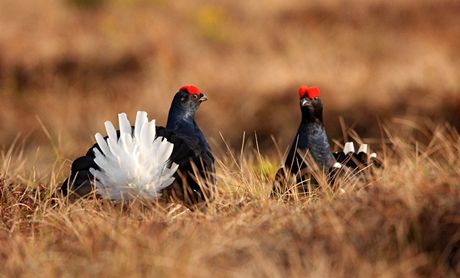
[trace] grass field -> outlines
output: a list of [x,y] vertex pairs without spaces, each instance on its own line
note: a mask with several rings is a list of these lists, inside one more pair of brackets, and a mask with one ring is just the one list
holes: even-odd
[[[424,276],[453,277],[460,275],[460,137],[457,131],[460,125],[460,4],[456,1],[363,0],[294,1],[236,2],[137,0],[25,0],[0,1],[0,276],[176,276],[347,277],[351,276],[412,277]],[[69,173],[70,162],[94,143],[93,134],[103,130],[104,120],[114,120],[118,112],[125,111],[132,118],[136,110],[144,110],[164,124],[172,96],[185,83],[196,83],[211,99],[200,108],[197,121],[211,141],[217,159],[218,191],[216,199],[205,207],[191,211],[178,204],[133,202],[123,206],[91,198],[72,202],[55,196],[55,190]],[[296,89],[302,83],[319,86],[322,92],[327,130],[335,149],[346,138],[362,139],[381,155],[385,167],[356,179],[344,180],[336,191],[324,185],[308,197],[295,196],[288,201],[269,198],[273,177],[298,124],[299,116]]]
[[18,150],[3,154],[2,160],[0,253],[2,273],[8,276],[91,276],[95,275],[112,276],[216,276],[267,276],[271,277],[300,276],[379,276],[383,277],[454,276],[459,274],[460,218],[460,169],[458,162],[460,151],[460,138],[457,132],[445,127],[430,131],[431,140],[428,145],[408,143],[407,138],[391,137],[392,148],[385,153],[385,168],[358,180],[353,179],[342,183],[341,190],[332,190],[324,185],[310,196],[301,198],[296,195],[288,202],[278,199],[270,199],[271,181],[277,166],[273,161],[252,151],[232,152],[220,156],[218,163],[218,193],[215,201],[204,208],[191,211],[178,204],[132,202],[124,206],[93,199],[71,202],[53,196],[61,174],[62,163],[56,162],[45,179],[24,168],[25,162]]

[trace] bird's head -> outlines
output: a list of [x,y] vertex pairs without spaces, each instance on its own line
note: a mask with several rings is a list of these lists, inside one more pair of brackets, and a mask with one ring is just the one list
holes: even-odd
[[322,112],[323,108],[322,103],[320,97],[320,90],[314,86],[310,87],[303,85],[299,89],[300,106],[302,113],[302,118],[306,120],[314,120],[316,119],[322,121]]
[[181,87],[174,97],[172,105],[177,108],[188,113],[194,114],[197,110],[202,102],[206,101],[208,99],[206,95],[201,92],[199,88],[193,85],[186,85]]

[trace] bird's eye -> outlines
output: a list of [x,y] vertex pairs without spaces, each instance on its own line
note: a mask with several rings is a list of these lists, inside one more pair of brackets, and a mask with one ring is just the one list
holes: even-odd
[[198,96],[194,94],[193,97],[195,100]]
[[319,97],[317,96],[313,98],[315,99],[313,100],[319,100]]

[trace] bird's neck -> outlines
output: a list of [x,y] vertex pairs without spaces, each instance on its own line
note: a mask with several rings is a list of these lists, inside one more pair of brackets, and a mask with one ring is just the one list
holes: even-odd
[[176,108],[172,108],[169,112],[167,124],[166,128],[175,132],[176,134],[187,137],[194,141],[198,140],[200,144],[208,144],[206,139],[204,135],[198,126],[195,121],[195,113]]
[[194,120],[195,114],[191,112],[179,108],[173,107],[172,107],[169,112],[168,117],[167,126],[166,126],[168,129],[173,130],[179,133],[186,133],[193,132],[195,128],[196,124]]
[[312,121],[306,122],[302,121],[298,129],[297,135],[298,137],[298,144],[299,148],[305,148],[309,147],[310,143],[311,143],[309,139],[313,136],[318,137],[320,137],[327,140],[327,136],[326,132],[322,123],[318,121]]
[[303,109],[301,110],[302,114],[301,124],[316,123],[323,125],[323,113],[322,108],[318,108],[314,110],[313,111],[308,109]]

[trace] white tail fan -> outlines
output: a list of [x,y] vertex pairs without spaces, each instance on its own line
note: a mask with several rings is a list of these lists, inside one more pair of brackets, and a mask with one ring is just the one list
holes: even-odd
[[177,164],[168,162],[173,150],[173,144],[162,137],[155,138],[156,134],[155,120],[148,121],[147,113],[139,110],[137,113],[134,131],[125,113],[118,114],[120,135],[118,139],[116,130],[110,121],[106,121],[105,125],[108,137],[106,141],[100,133],[95,134],[96,141],[102,151],[94,147],[95,158],[94,160],[101,170],[90,169],[91,174],[95,177],[95,183],[97,191],[101,196],[116,201],[129,199],[135,197],[149,198],[149,199],[161,197],[160,191],[173,183],[174,179],[174,175],[178,168]]

